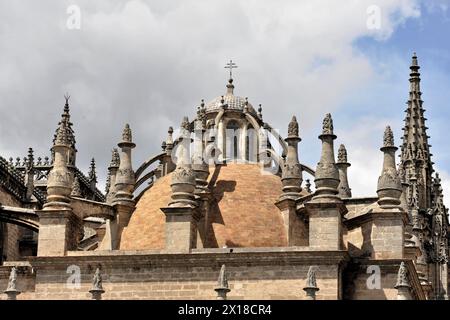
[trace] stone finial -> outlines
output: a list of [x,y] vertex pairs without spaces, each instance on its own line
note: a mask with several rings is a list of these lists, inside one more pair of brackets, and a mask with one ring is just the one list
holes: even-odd
[[122,134],[122,138],[123,142],[132,142],[132,132],[130,128],[130,125],[127,123],[125,126],[125,127]]
[[416,52],[413,52],[412,61],[411,66],[418,66],[418,61]]
[[52,149],[53,166],[49,173],[47,183],[47,203],[44,204],[44,210],[48,207],[66,208],[70,208],[70,195],[72,191],[73,177],[73,173],[68,169],[68,165],[75,165],[75,155],[73,131],[70,126],[69,116],[67,110],[67,114],[63,114],[62,119],[57,130]]
[[93,301],[94,300],[101,300],[102,297],[101,297],[104,292],[105,292],[102,285],[102,276],[99,268],[97,268],[93,277],[92,286],[92,288],[88,291],[91,293]]
[[315,199],[324,198],[339,198],[335,195],[339,192],[337,189],[340,182],[338,168],[335,162],[333,141],[337,138],[333,133],[333,122],[330,114],[328,112],[323,121],[323,127],[322,134],[318,137],[322,142],[321,158],[316,168],[315,182],[316,186]]
[[82,193],[80,183],[78,177],[75,177],[73,183],[71,195],[73,197],[82,197]]
[[[181,129],[189,132],[190,130],[190,124],[189,120],[187,116],[183,117],[183,119],[181,123]],[[184,132],[185,134],[187,133],[185,132]]]
[[383,142],[383,146],[386,147],[394,147],[394,138],[393,133],[390,127],[391,126],[387,126],[384,133]]
[[395,286],[396,288],[399,286],[410,286],[408,276],[408,272],[407,270],[404,262],[401,262],[398,273],[397,277],[397,281]]
[[28,157],[25,166],[25,184],[27,189],[26,192],[26,200],[29,201],[31,200],[34,190],[34,176],[35,172],[34,165],[34,160],[33,149],[29,147],[28,152]]
[[316,268],[312,266],[310,266],[307,274],[306,285],[303,289],[306,293],[308,301],[309,300],[315,300],[316,298],[316,292],[320,290],[317,286],[316,280],[316,276],[315,272]]
[[244,107],[243,111],[245,112],[243,113],[247,113],[249,112],[249,108],[248,106],[249,102],[248,101],[248,97],[245,97]]
[[112,155],[109,167],[112,168],[118,168],[120,165],[120,156],[117,148],[113,148],[112,151]]
[[297,120],[295,116],[293,116],[291,122],[289,123],[288,130],[288,136],[293,137],[298,137],[299,133],[299,126]]
[[306,179],[305,189],[308,193],[312,193],[311,186],[311,184],[310,179]]
[[259,104],[257,116],[258,116],[258,118],[262,120],[263,117],[262,112],[262,106],[263,105]]
[[28,150],[28,156],[26,166],[27,171],[33,170],[34,164],[34,160],[33,149],[30,147]]
[[88,174],[89,180],[94,189],[97,182],[96,167],[95,159],[93,158],[92,157],[89,172]]
[[194,130],[197,131],[202,131],[206,130],[206,113],[204,101],[202,98],[200,106],[198,108],[197,112],[197,116],[194,122]]
[[347,151],[344,145],[342,144],[341,144],[338,150],[338,163],[347,163]]
[[7,296],[7,300],[16,300],[17,294],[18,296],[21,292],[17,290],[17,268],[13,266],[11,269],[10,275],[8,280],[8,284],[7,288],[4,292]]
[[338,195],[342,198],[351,198],[352,194],[351,195],[351,190],[349,186],[348,180],[347,169],[351,166],[348,162],[347,155],[347,151],[344,145],[342,144],[341,144],[338,150],[338,161],[336,165],[337,165],[339,173],[339,178],[340,182],[338,186]]
[[333,121],[330,113],[327,113],[325,116],[324,120],[323,118],[322,134],[325,135],[333,135],[333,129],[334,131],[333,125]]
[[166,140],[166,145],[168,148],[173,145],[173,131],[174,131],[172,126],[169,126],[168,131],[168,136]]
[[227,298],[227,293],[230,292],[226,270],[225,264],[223,264],[220,271],[218,279],[217,287],[214,289],[217,293],[217,300],[226,300]]
[[398,300],[411,300],[410,291],[411,286],[408,277],[408,272],[406,266],[404,262],[401,262],[398,273],[397,277],[397,281],[394,287],[394,288],[398,290],[397,299]]
[[109,171],[106,178],[105,188],[105,192],[107,196],[108,195],[110,191],[111,187],[111,174]]
[[387,126],[384,135],[384,139],[383,146],[380,150],[384,153],[384,158],[382,171],[377,183],[377,193],[379,198],[378,203],[381,207],[387,208],[400,205],[400,199],[402,191],[401,182],[397,172],[395,161],[395,153],[397,149],[394,145],[394,140],[392,132],[389,126]]

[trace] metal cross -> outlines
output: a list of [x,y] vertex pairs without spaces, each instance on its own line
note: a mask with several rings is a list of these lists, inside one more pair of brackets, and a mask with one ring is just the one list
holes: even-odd
[[237,68],[239,67],[231,60],[230,61],[230,62],[225,65],[227,66],[223,67],[229,69],[230,77],[231,80],[232,78],[232,69]]

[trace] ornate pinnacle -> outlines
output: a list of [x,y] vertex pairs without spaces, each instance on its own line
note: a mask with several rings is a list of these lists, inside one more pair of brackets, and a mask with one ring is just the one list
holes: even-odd
[[93,183],[97,183],[96,168],[95,160],[96,159],[92,158],[90,168],[88,175],[89,177],[89,181]]
[[305,189],[308,193],[312,193],[311,186],[311,184],[310,179],[306,179]]
[[257,116],[262,120],[263,116],[262,115],[262,106],[263,105],[259,104]]
[[349,186],[347,173],[347,169],[350,165],[350,163],[348,163],[347,155],[347,151],[344,145],[342,144],[341,144],[338,150],[338,160],[336,165],[337,165],[339,173],[339,177],[340,181],[338,188],[339,193],[337,194],[342,198],[351,198],[352,194],[351,195],[351,190]]
[[112,151],[112,156],[111,161],[109,167],[112,168],[118,168],[120,165],[120,158],[119,153],[117,148],[113,148]]
[[378,180],[377,193],[379,198],[378,202],[381,207],[398,206],[400,203],[400,197],[402,193],[402,188],[400,179],[397,172],[395,161],[395,153],[397,149],[394,145],[394,139],[392,131],[388,125],[384,133],[383,146],[380,150],[384,153],[384,158],[382,171]]
[[384,133],[384,137],[383,142],[384,140],[383,146],[386,147],[394,147],[394,138],[393,133],[390,127],[391,126],[387,126]]
[[28,150],[28,157],[26,167],[27,167],[27,171],[29,171],[33,169],[34,163],[33,149],[30,147]]
[[130,126],[127,122],[123,131],[122,138],[123,142],[132,142],[132,132],[130,128]]
[[407,270],[404,262],[401,262],[398,273],[397,278],[397,280],[396,284],[394,288],[405,287],[410,287],[408,276],[408,272]]
[[73,182],[71,196],[76,197],[82,197],[82,193],[81,188],[78,177],[75,177]]
[[288,137],[298,137],[299,133],[299,126],[297,120],[295,116],[293,116],[291,122],[289,123],[288,130]]
[[292,199],[294,200],[300,197],[301,188],[302,180],[302,171],[301,166],[298,159],[298,144],[301,140],[298,136],[298,124],[295,116],[293,116],[291,121],[288,126],[288,136],[285,140],[287,143],[287,154],[283,157],[282,166],[282,178],[281,178],[283,186],[282,191],[283,191],[280,197],[280,200],[287,199]]
[[59,126],[56,132],[55,143],[55,145],[61,145],[70,146],[71,143],[70,136],[69,128],[67,126],[65,121],[61,121]]
[[229,288],[228,285],[228,281],[227,277],[225,264],[224,263],[221,267],[221,268],[218,279],[218,287],[221,288]]
[[185,118],[184,116],[181,124],[181,128],[187,131],[191,130],[190,129],[190,123],[187,116],[185,116]]
[[323,127],[322,134],[318,137],[322,142],[322,146],[321,157],[316,169],[315,182],[316,186],[315,199],[324,197],[329,198],[339,198],[335,195],[339,192],[337,189],[340,182],[338,168],[335,162],[334,151],[334,144],[333,140],[337,138],[333,133],[333,124],[331,114],[327,113],[323,121]]
[[72,124],[70,121],[70,110],[68,101],[70,97],[67,93],[64,97],[65,99],[64,111],[62,113],[60,122],[58,123],[58,127],[55,133],[54,140],[53,139],[54,144],[63,145],[67,145],[71,147],[75,148],[75,140],[74,133],[72,128]]
[[214,289],[217,293],[217,299],[220,300],[226,300],[227,293],[230,291],[228,284],[228,282],[225,264],[223,264],[220,271],[218,279],[217,287]]
[[346,163],[348,162],[347,155],[347,151],[344,145],[342,144],[341,144],[338,150],[338,163]]
[[332,118],[330,113],[327,113],[323,121],[323,127],[322,134],[324,135],[328,134],[329,135],[333,135],[333,123]]
[[311,266],[310,267],[307,274],[307,282],[306,287],[318,288],[317,287],[315,272],[315,268]]
[[308,299],[311,300],[315,300],[317,290],[318,292],[320,288],[317,287],[315,271],[315,267],[311,266],[310,266],[307,274],[306,285],[303,289],[306,293]]

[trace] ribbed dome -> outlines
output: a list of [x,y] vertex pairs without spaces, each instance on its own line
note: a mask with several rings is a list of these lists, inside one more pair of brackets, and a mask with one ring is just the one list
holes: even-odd
[[[279,210],[274,204],[281,193],[282,185],[279,176],[267,174],[262,174],[260,168],[257,164],[228,164],[215,170],[219,171],[212,191],[214,199],[211,206],[209,219],[210,219],[208,234],[205,247],[263,247],[286,246],[286,237],[282,218]],[[156,181],[153,187],[146,192],[139,201],[127,227],[123,233],[120,250],[128,250],[164,249],[165,245],[165,214],[159,209],[166,206],[170,200],[171,190],[171,173]],[[210,167],[210,178],[214,176],[214,167]]]
[[[227,88],[227,92],[225,95],[217,97],[206,104],[206,112],[214,112],[219,110],[222,105],[222,97],[224,101],[223,103],[226,104],[228,109],[232,110],[236,110],[243,111],[245,106],[246,99],[239,96],[235,96],[233,92],[234,88],[232,79],[230,79]],[[256,114],[254,107],[248,102],[248,109],[251,114]]]

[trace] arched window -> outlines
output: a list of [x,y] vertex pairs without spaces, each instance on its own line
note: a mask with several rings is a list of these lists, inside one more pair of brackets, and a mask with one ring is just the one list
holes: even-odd
[[247,135],[245,140],[246,156],[246,160],[250,162],[256,162],[257,160],[257,155],[258,141],[257,134],[252,125],[250,123],[247,127]]
[[226,132],[226,154],[227,158],[231,160],[231,159],[235,160],[238,158],[239,150],[239,131],[240,127],[238,122],[234,120],[232,120],[227,123]]

